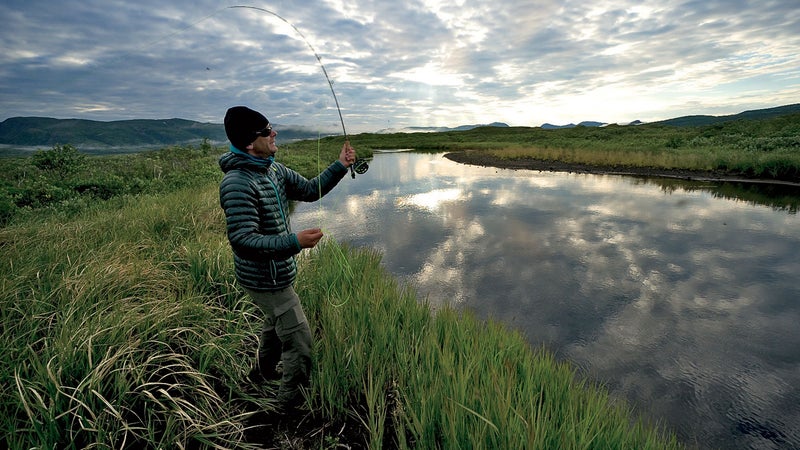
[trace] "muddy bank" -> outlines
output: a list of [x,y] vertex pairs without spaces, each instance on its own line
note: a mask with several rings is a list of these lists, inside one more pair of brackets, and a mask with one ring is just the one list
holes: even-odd
[[594,165],[541,160],[525,158],[510,160],[495,158],[482,152],[472,151],[461,151],[444,154],[446,158],[459,163],[507,169],[517,169],[605,175],[623,175],[647,177],[675,178],[679,179],[703,181],[730,182],[769,184],[778,184],[800,187],[800,183],[796,182],[759,178],[748,177],[744,175],[720,171],[694,171],[690,170],[646,167],[629,167]]

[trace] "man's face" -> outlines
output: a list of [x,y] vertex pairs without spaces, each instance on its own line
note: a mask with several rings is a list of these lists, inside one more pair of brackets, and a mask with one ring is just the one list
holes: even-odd
[[276,131],[272,130],[268,137],[266,137],[259,135],[253,143],[248,146],[249,153],[257,157],[265,159],[270,156],[274,156],[278,149],[275,140],[277,133]]

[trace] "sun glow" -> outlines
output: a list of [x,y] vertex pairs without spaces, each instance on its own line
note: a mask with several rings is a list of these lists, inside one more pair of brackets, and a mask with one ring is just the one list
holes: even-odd
[[462,191],[459,189],[438,189],[432,191],[413,195],[399,199],[397,204],[400,206],[412,206],[433,211],[439,209],[443,203],[454,201],[460,199],[462,196]]
[[438,64],[431,62],[424,66],[415,68],[402,72],[396,72],[389,75],[391,77],[398,78],[403,80],[416,82],[436,86],[460,86],[464,84],[461,75],[449,73]]

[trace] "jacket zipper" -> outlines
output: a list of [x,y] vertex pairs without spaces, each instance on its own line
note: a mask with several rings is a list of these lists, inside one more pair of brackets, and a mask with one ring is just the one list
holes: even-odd
[[[285,215],[283,208],[281,199],[277,188],[267,173],[265,176],[268,181],[273,189],[275,194],[279,209],[286,233],[288,234],[288,228]],[[277,285],[277,266],[274,260],[272,258],[270,261],[270,273],[272,280],[272,285]]]

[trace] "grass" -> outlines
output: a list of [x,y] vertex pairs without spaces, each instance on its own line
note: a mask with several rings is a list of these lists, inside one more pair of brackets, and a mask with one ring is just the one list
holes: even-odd
[[[214,436],[240,437],[242,429],[234,424],[237,413],[216,386],[217,374],[234,379],[239,356],[231,343],[245,338],[238,323],[251,317],[227,277],[223,245],[217,245],[218,259],[201,258],[198,252],[213,251],[212,247],[199,248],[187,240],[187,236],[213,238],[200,224],[211,225],[220,219],[219,215],[202,218],[187,208],[193,203],[174,197],[150,200],[115,212],[93,213],[66,223],[42,222],[29,227],[13,227],[2,230],[4,260],[2,293],[3,303],[3,432],[10,448],[57,448],[112,447],[141,445],[168,446],[192,436],[200,440]],[[213,285],[205,276],[214,276]]]
[[315,333],[314,372],[308,398],[310,413],[306,429],[263,428],[260,414],[271,409],[272,386],[254,386],[244,380],[254,356],[260,317],[233,279],[231,255],[225,237],[215,182],[166,194],[140,196],[57,219],[48,214],[0,229],[2,342],[0,362],[0,432],[6,448],[247,448],[266,443],[285,448],[468,448],[680,448],[673,438],[638,419],[628,408],[541,349],[532,349],[515,331],[445,308],[433,314],[426,304],[382,269],[378,252],[327,240],[303,256],[297,287]]

